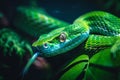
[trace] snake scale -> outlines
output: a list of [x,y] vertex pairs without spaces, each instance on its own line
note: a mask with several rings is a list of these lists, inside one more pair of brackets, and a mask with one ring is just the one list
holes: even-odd
[[[73,24],[70,25],[66,27],[67,26],[54,30],[48,34],[43,35],[35,42],[33,44],[34,47],[39,47],[40,52],[41,50],[41,55],[46,56],[53,56],[59,54],[64,53],[76,47],[82,43],[89,37],[88,41],[86,43],[85,49],[90,49],[90,50],[95,48],[98,47],[110,46],[111,45],[115,42],[114,40],[118,38],[119,38],[120,29],[119,28],[120,22],[119,24],[120,19],[108,13],[100,11],[94,11],[96,12],[91,12],[79,17],[79,18],[74,21]],[[91,35],[89,38],[90,33]],[[105,45],[104,43],[105,41]],[[107,36],[109,37],[106,37]]]
[[54,56],[65,53],[73,49],[78,46],[84,42],[85,42],[84,50],[94,50],[103,49],[107,47],[110,47],[120,40],[119,37],[120,39],[119,33],[120,35],[120,19],[117,17],[109,13],[102,11],[93,11],[85,14],[79,17],[71,24],[68,23],[57,19],[52,17],[43,11],[35,8],[31,8],[21,7],[18,9],[18,19],[15,20],[15,25],[28,32],[28,34],[32,35],[33,37],[36,33],[38,38],[38,36],[40,36],[38,40],[33,43],[32,46],[38,49],[38,53],[37,51],[35,54],[30,60],[27,64],[24,70],[24,72],[26,72],[37,56],[41,56],[48,57]]

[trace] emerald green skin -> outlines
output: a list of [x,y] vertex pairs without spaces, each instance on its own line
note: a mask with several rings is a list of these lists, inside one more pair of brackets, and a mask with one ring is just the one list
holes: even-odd
[[[43,35],[40,36],[38,40],[33,43],[33,46],[37,48],[39,48],[41,57],[42,56],[49,57],[64,53],[72,49],[73,49],[79,45],[87,40],[85,44],[84,50],[94,50],[100,48],[98,49],[102,48],[101,49],[106,47],[111,46],[120,38],[119,36],[120,32],[120,19],[113,15],[109,13],[101,11],[94,11],[81,16],[74,21],[73,24],[71,24],[67,26],[62,27],[52,31],[47,34]],[[64,42],[60,42],[60,38],[59,37],[61,33],[65,33],[66,35],[66,41]],[[43,46],[45,45],[43,44],[47,44],[47,48]]]
[[[110,47],[114,45],[114,44],[116,45],[116,42],[120,42],[120,35],[119,37],[120,31],[120,19],[117,17],[109,13],[101,11],[94,11],[83,15],[78,18],[71,24],[68,23],[57,19],[52,17],[49,15],[43,10],[32,7],[33,8],[27,7],[19,7],[18,10],[18,15],[16,18],[14,23],[16,27],[26,32],[30,35],[34,37],[37,33],[37,37],[40,36],[38,40],[33,43],[32,46],[38,49],[39,52],[36,52],[26,65],[24,69],[23,74],[25,74],[30,66],[38,56],[50,57],[65,53],[66,52],[73,49],[78,46],[82,43],[84,42],[85,44],[85,46],[83,46],[85,50],[94,50],[105,49],[106,47]],[[64,33],[66,37],[66,40],[63,42],[60,41],[60,36],[63,32]],[[111,51],[112,51],[113,55],[117,50],[116,46],[115,46],[114,46]]]
[[[105,47],[112,46],[119,37],[120,30],[119,25],[120,27],[120,19],[117,17],[109,13],[101,11],[96,11],[90,12],[81,16],[74,21],[73,24],[70,24],[66,22],[62,21],[52,17],[49,15],[43,10],[39,8],[38,9],[33,7],[19,7],[18,10],[18,15],[14,22],[17,27],[23,30],[32,36],[36,36],[37,34],[37,37],[40,36],[38,40],[33,43],[32,46],[37,48],[40,52],[41,57],[42,56],[49,57],[64,53],[72,49],[73,49],[79,45],[84,42],[86,43],[84,49],[94,50],[95,49]],[[59,38],[62,33],[66,34],[66,38],[65,42],[60,42],[60,38]],[[46,44],[47,48],[43,45]],[[86,42],[84,41],[87,40]]]

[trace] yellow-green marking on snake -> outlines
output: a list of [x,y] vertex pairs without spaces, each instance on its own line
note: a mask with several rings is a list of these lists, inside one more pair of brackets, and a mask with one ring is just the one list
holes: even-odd
[[[41,54],[40,55],[42,56],[49,57],[64,53],[72,49],[73,49],[82,43],[88,38],[89,38],[92,33],[92,37],[90,41],[90,39],[86,42],[85,46],[86,45],[85,49],[92,49],[92,45],[93,46],[95,45],[93,44],[92,43],[92,38],[95,44],[97,48],[98,47],[103,47],[101,44],[105,42],[105,44],[104,46],[106,46],[110,45],[109,43],[111,42],[111,45],[115,43],[112,41],[118,39],[119,39],[120,29],[120,19],[117,17],[109,13],[101,11],[94,11],[81,16],[74,21],[73,24],[67,25],[69,26],[64,26],[64,29],[60,31],[61,28],[56,29],[58,30],[53,30],[54,31],[50,32],[43,37],[43,35],[42,34],[38,40],[34,42],[32,46],[40,48],[39,49]],[[65,40],[62,43],[60,36],[64,33],[63,37],[64,37]],[[91,42],[91,44],[89,44],[90,47],[86,46]],[[56,36],[55,37],[55,32],[58,35]],[[104,40],[99,40],[100,38],[104,38],[102,39]],[[104,39],[105,36],[106,39]],[[44,43],[43,41],[44,39]],[[98,46],[97,44],[98,42]],[[58,31],[58,34],[57,32]],[[50,36],[52,37],[49,37]],[[112,39],[109,39],[110,38]]]
[[[74,21],[73,24],[69,24],[65,23],[64,27],[62,24],[64,22],[57,20],[60,24],[58,28],[53,30],[50,32],[49,33],[40,35],[39,39],[32,44],[32,46],[38,49],[40,51],[36,53],[38,54],[39,52],[39,56],[49,57],[54,56],[65,53],[68,51],[69,51],[80,45],[81,43],[85,42],[85,46],[84,49],[87,50],[96,50],[98,48],[104,49],[102,48],[106,47],[111,46],[115,44],[115,42],[119,40],[120,38],[119,33],[120,35],[120,19],[117,17],[109,13],[101,11],[95,11],[88,13],[81,16]],[[33,60],[29,60],[31,61],[30,65],[32,63],[36,57],[33,59],[32,57],[31,59]],[[57,21],[53,18],[50,18],[54,21]],[[54,22],[51,23],[54,24]],[[25,69],[27,70],[26,67]],[[61,25],[63,26],[60,26]],[[28,65],[27,66],[28,68]]]

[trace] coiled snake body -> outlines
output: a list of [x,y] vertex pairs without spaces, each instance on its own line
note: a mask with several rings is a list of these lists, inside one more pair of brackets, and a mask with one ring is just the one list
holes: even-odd
[[[22,29],[23,29],[28,32],[28,34],[32,35],[33,36],[34,32],[39,34],[40,35],[39,39],[32,44],[32,46],[37,48],[40,51],[35,53],[35,54],[30,60],[27,64],[24,70],[25,73],[29,67],[33,62],[36,58],[37,56],[41,56],[48,57],[54,56],[65,53],[66,52],[72,49],[73,49],[82,43],[85,42],[84,50],[94,50],[103,49],[107,47],[110,47],[119,42],[120,38],[119,33],[120,35],[120,19],[117,17],[109,13],[101,11],[96,11],[90,12],[81,16],[74,21],[73,24],[70,24],[60,20],[54,18],[43,12],[40,12],[33,8],[28,8],[22,7],[18,9],[19,13],[20,14],[18,18],[15,22],[15,25]],[[111,52],[115,53],[116,50],[117,52],[117,47],[116,49],[115,45],[111,51]],[[28,29],[29,26],[29,31]],[[49,33],[47,32],[50,31]],[[24,23],[23,21],[24,19]],[[25,17],[22,17],[23,16]]]
[[39,47],[40,51],[41,51],[41,55],[50,57],[58,54],[64,53],[76,47],[82,43],[88,38],[87,42],[85,44],[85,49],[90,49],[90,50],[94,49],[101,48],[109,46],[111,46],[119,39],[120,29],[120,19],[111,14],[110,14],[106,12],[99,11],[95,11],[86,14],[82,16],[81,16],[74,21],[73,24],[63,27],[59,28],[55,30],[54,30],[48,34],[42,35],[40,37],[37,41],[33,43],[34,48],[35,47]]

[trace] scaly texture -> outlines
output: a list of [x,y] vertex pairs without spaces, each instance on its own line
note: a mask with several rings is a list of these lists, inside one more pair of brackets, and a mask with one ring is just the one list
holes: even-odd
[[[33,46],[38,48],[40,50],[41,54],[41,56],[44,56],[49,57],[54,56],[59,54],[64,53],[72,49],[73,49],[82,43],[88,38],[88,40],[85,45],[86,45],[85,48],[86,49],[92,50],[93,49],[96,47],[96,49],[102,47],[100,48],[107,46],[112,46],[119,37],[120,31],[120,19],[117,17],[109,13],[101,11],[94,11],[81,16],[74,21],[73,24],[70,25],[66,27],[67,26],[62,27],[65,29],[61,30],[61,28],[58,28],[58,29],[51,32],[47,34],[45,35],[47,36],[40,36],[40,37],[37,41],[33,43]],[[65,39],[64,42],[61,42],[61,40],[60,35],[64,33],[62,40],[63,39]],[[52,33],[56,33],[58,35],[54,37],[55,34]],[[61,31],[61,32],[59,31],[60,29]],[[58,33],[56,32],[57,30],[58,32]],[[104,45],[102,44],[105,43]],[[91,35],[92,34],[94,35]],[[102,40],[99,40],[100,39]]]
[[[44,35],[40,35],[39,39],[32,44],[32,46],[37,48],[39,52],[37,52],[40,56],[49,57],[55,56],[61,54],[62,54],[73,49],[78,46],[84,42],[85,42],[85,46],[81,46],[86,50],[90,50],[88,51],[94,50],[105,49],[106,47],[110,47],[117,43],[115,42],[118,41],[120,37],[119,35],[120,33],[120,19],[117,17],[109,13],[100,11],[94,11],[81,16],[74,21],[73,24],[69,24],[59,20],[57,20],[51,17],[50,19],[48,15],[43,15],[45,16],[43,17],[47,19],[40,19],[43,21],[38,20],[38,23],[41,22],[41,24],[37,26],[39,27],[37,28],[41,30],[40,34],[42,34]],[[35,59],[35,58],[33,59],[34,56],[33,56],[25,68],[26,70],[23,72],[25,73],[32,63]],[[43,34],[42,30],[42,29],[39,28],[42,24],[46,25],[47,27],[48,28],[44,29],[48,34]],[[47,32],[47,29],[51,29],[47,23],[49,20],[51,25],[57,25],[53,27],[56,30],[50,30]],[[31,22],[32,22],[35,24],[36,20],[34,17]],[[112,50],[113,54],[115,54],[117,53],[113,51],[115,50]],[[37,16],[35,17],[38,19],[41,17]],[[114,48],[118,51],[115,46]],[[55,24],[58,22],[60,24]],[[53,21],[55,22],[50,22]],[[36,55],[35,53],[34,55]],[[62,25],[63,24],[65,25]],[[57,26],[59,27],[56,27]],[[30,62],[30,65],[29,64]]]

